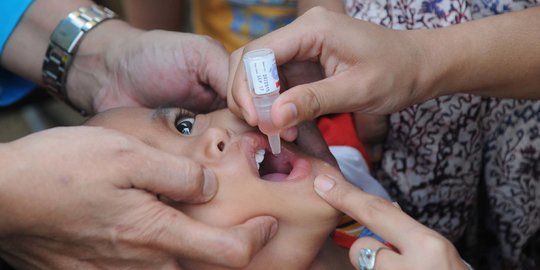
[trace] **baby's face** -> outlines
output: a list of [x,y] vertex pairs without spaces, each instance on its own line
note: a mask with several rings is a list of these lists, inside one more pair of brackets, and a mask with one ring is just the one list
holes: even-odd
[[[254,216],[269,215],[278,219],[279,223],[278,235],[288,228],[299,228],[309,232],[311,227],[319,233],[329,233],[335,224],[338,212],[321,199],[313,190],[313,177],[319,174],[338,175],[338,171],[327,163],[304,154],[291,143],[282,142],[281,155],[272,156],[266,136],[244,123],[227,110],[222,110],[206,114],[195,115],[185,110],[173,108],[153,110],[141,108],[121,108],[102,113],[89,121],[88,125],[96,125],[118,130],[133,135],[149,145],[178,156],[187,157],[214,171],[219,183],[218,192],[212,201],[204,204],[194,205],[180,204],[174,205],[185,213],[196,219],[215,226],[229,226],[239,224]],[[262,158],[261,152],[265,152],[263,162],[256,162]]]

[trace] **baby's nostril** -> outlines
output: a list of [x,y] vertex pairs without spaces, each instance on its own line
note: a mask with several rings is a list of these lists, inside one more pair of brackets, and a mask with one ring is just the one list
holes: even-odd
[[223,152],[225,144],[223,143],[225,142],[219,142],[217,146],[220,151]]

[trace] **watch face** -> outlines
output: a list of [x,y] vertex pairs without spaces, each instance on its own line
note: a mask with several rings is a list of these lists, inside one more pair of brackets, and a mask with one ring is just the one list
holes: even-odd
[[79,40],[84,33],[79,26],[76,25],[68,18],[60,22],[60,23],[55,30],[51,36],[51,41],[61,48],[65,51],[71,54],[74,50],[76,45],[77,45]]

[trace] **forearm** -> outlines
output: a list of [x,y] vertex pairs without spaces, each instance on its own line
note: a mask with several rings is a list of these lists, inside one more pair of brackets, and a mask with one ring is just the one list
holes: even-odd
[[345,13],[344,9],[343,2],[342,0],[299,0],[298,3],[298,7],[297,14],[300,15],[304,14],[307,11],[312,8],[316,6],[320,6],[332,11],[334,11],[340,13]]
[[50,36],[57,24],[71,12],[82,6],[87,6],[93,3],[89,0],[73,0],[69,1],[61,0],[35,0],[29,8],[10,37],[6,45],[1,59],[3,67],[23,77],[31,80],[41,85],[41,69],[46,50],[49,43]]
[[428,53],[423,60],[425,64],[419,80],[419,86],[433,92],[435,96],[459,93],[468,93],[487,96],[515,98],[528,98],[535,99],[540,98],[540,30],[540,8],[532,8],[525,11],[495,16],[443,29],[422,31],[414,33],[424,44],[423,50]]
[[[9,70],[38,84],[42,84],[42,65],[51,34],[59,23],[66,18],[69,13],[77,10],[81,7],[88,7],[95,3],[89,0],[36,0],[29,8],[7,42],[2,58],[2,65]],[[129,38],[141,32],[119,20],[107,20],[95,26],[83,37],[68,69],[66,84],[67,94],[70,101],[78,107],[89,112],[95,112],[95,97],[105,84],[111,83],[107,77],[109,71],[106,65],[108,60],[106,55],[114,46],[118,47],[123,42],[121,38]]]

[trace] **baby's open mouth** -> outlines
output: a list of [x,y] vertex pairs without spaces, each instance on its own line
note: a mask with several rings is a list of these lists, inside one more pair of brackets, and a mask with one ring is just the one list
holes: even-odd
[[282,148],[280,155],[273,155],[270,150],[264,149],[260,149],[256,151],[255,159],[260,177],[265,180],[278,182],[281,181],[286,181],[298,179],[307,176],[311,169],[311,164],[306,160],[302,158],[298,158],[295,154],[286,148]]

